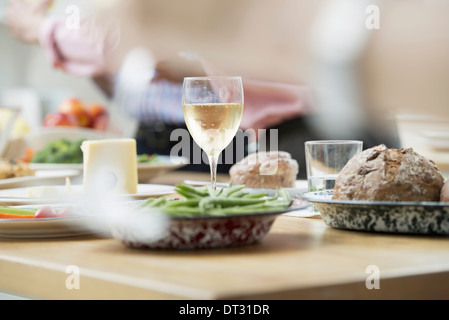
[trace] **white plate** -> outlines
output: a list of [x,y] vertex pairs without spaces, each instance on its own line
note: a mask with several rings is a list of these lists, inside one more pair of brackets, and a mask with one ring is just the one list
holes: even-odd
[[[0,219],[0,238],[45,238],[66,237],[99,234],[110,237],[109,226],[103,216],[99,215],[88,215],[85,207],[80,207],[78,214],[70,217],[52,218],[20,219]],[[46,205],[56,209],[60,209],[68,207],[73,208],[79,207],[73,204],[67,205],[56,204]],[[16,206],[16,208],[35,209],[41,205],[25,205],[23,206]]]
[[53,183],[63,184],[66,177],[72,178],[77,176],[81,174],[81,170],[58,170],[50,171],[42,170],[44,171],[38,170],[40,171],[36,171],[34,175],[14,178],[4,179],[0,179],[0,189],[13,188],[17,188],[27,186],[33,186],[46,184]]
[[69,164],[64,164],[40,163],[30,163],[29,167],[33,170],[46,171],[50,171],[71,170],[83,170],[83,164],[79,164],[79,163],[72,164],[68,163]]
[[138,169],[138,178],[140,183],[148,182],[153,178],[169,171],[177,169],[182,167],[188,164],[189,162],[187,158],[181,157],[168,156],[158,155],[156,162],[142,163],[138,163],[137,167]]
[[422,133],[426,140],[426,142],[430,148],[437,149],[435,150],[443,151],[447,152],[449,149],[449,132],[427,131],[423,131]]
[[[71,185],[73,195],[50,198],[30,198],[28,195],[28,188],[16,188],[0,190],[0,205],[8,206],[21,205],[43,204],[54,203],[80,202],[85,201],[95,201],[95,196],[89,199],[89,195],[82,196],[82,185]],[[115,195],[108,200],[118,201],[135,200],[141,200],[150,197],[168,195],[174,193],[174,186],[155,184],[139,184],[138,187],[137,194],[133,194]],[[56,190],[62,194],[66,191],[66,186],[53,186]]]
[[0,237],[7,238],[44,238],[65,237],[69,237],[95,234],[105,232],[105,229],[96,221],[94,225],[92,218],[80,217],[69,217],[65,218],[50,218],[28,219],[0,219]]
[[[157,162],[141,163],[137,164],[139,183],[147,182],[153,178],[168,171],[177,169],[184,166],[188,164],[188,159],[183,157],[175,157],[158,155]],[[83,164],[60,164],[38,163],[30,163],[30,168],[34,170],[83,170]]]

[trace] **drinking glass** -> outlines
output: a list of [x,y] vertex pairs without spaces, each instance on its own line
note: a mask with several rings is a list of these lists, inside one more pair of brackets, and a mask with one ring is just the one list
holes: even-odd
[[217,77],[188,77],[184,78],[182,95],[182,101],[184,118],[188,129],[193,139],[208,156],[211,175],[211,184],[213,189],[216,189],[216,182],[217,162],[220,154],[229,144],[233,139],[239,128],[243,112],[244,98],[242,82],[241,77],[235,76],[221,76]]
[[306,168],[308,183],[308,187],[309,191],[319,191],[333,189],[335,184],[335,181],[340,172],[349,160],[356,154],[362,151],[363,143],[362,141],[352,140],[321,140],[317,141],[307,141],[305,144]]

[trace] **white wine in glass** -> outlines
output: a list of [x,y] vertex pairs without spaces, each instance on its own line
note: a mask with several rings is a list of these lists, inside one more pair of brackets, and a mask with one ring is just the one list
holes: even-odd
[[243,112],[243,107],[244,103],[242,81],[240,77],[232,77],[223,76],[219,77],[193,77],[184,79],[183,90],[183,108],[184,118],[188,129],[192,137],[208,156],[211,173],[211,186],[216,190],[216,179],[217,163],[219,155],[229,144],[233,139],[240,125]]

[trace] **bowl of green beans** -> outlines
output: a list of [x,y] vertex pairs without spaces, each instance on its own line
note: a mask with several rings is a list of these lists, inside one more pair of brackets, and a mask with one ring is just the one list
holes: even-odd
[[184,184],[180,184],[175,187],[176,196],[166,196],[155,198],[150,198],[139,203],[131,213],[126,215],[126,219],[111,225],[111,235],[128,247],[148,249],[185,249],[183,250],[222,248],[252,244],[261,240],[269,231],[277,216],[290,210],[297,210],[291,206],[292,201],[288,192],[281,189],[274,196],[261,192],[251,192],[243,186],[228,186],[214,190],[208,186],[196,187]]

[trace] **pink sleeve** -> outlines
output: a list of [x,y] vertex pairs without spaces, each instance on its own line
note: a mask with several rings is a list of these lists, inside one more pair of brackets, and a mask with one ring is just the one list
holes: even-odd
[[107,65],[107,56],[115,47],[114,38],[105,30],[101,29],[95,25],[94,20],[89,18],[81,20],[79,29],[71,29],[66,26],[65,21],[52,18],[48,18],[44,23],[41,30],[39,41],[47,57],[55,68],[61,69],[68,73],[80,76],[91,77],[105,72]]
[[[244,93],[244,110],[240,127],[243,129],[266,129],[280,124],[285,121],[300,117],[311,112],[310,102],[310,89],[306,86],[302,85],[249,79],[244,77],[242,78]],[[207,75],[213,76],[216,75],[222,75],[222,72],[208,61],[200,57],[198,57]]]
[[243,79],[244,97],[244,111],[241,123],[243,129],[251,128],[256,129],[268,128],[280,124],[285,121],[293,119],[304,115],[310,113],[310,92],[308,87],[294,84],[281,83]]

